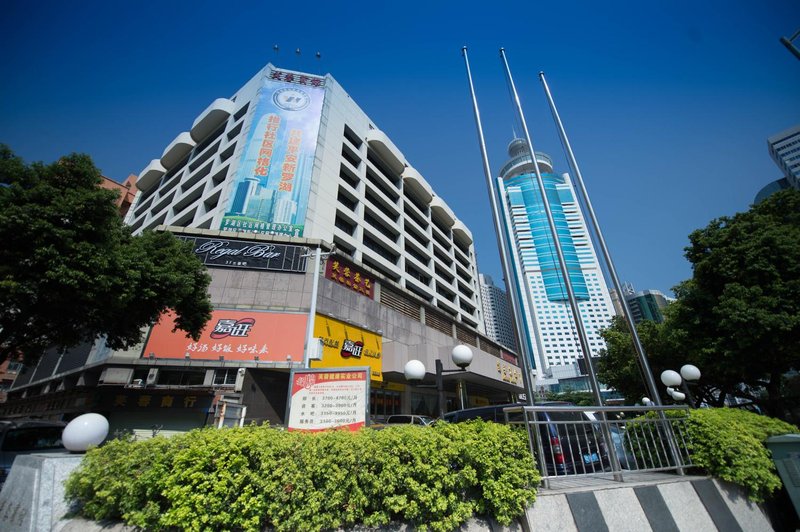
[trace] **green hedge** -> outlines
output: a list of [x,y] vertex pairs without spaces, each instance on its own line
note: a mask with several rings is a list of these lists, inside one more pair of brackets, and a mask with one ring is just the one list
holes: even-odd
[[[769,452],[764,443],[769,436],[798,432],[797,427],[776,419],[733,408],[703,408],[690,410],[688,419],[684,419],[684,411],[668,411],[667,415],[679,440],[685,439],[692,464],[710,475],[737,484],[746,490],[751,501],[761,502],[782,485]],[[662,427],[658,424],[646,423],[637,424],[634,419],[626,432],[626,443],[628,450],[635,454],[639,465],[645,467],[657,467],[674,463],[667,446],[654,446],[650,443],[661,438]],[[656,414],[650,413],[646,417],[652,421]]]
[[688,425],[689,435],[691,439],[690,450],[693,463],[715,477],[737,484],[746,489],[751,500],[759,502],[781,487],[781,482],[770,454],[764,443],[767,438],[772,436],[798,432],[798,428],[780,420],[737,409],[727,408],[705,408],[691,411]]
[[66,484],[67,497],[80,503],[83,516],[96,520],[115,519],[150,530],[177,528],[189,530],[261,530],[267,525],[279,530],[323,530],[362,524],[373,527],[401,520],[423,529],[452,530],[475,514],[488,515],[507,525],[533,501],[540,478],[528,449],[525,433],[505,426],[478,421],[459,424],[439,424],[433,427],[404,426],[354,432],[336,431],[313,434],[290,432],[264,426],[221,430],[202,429],[167,439],[160,437],[143,441],[114,441],[88,452],[80,468],[71,475]]

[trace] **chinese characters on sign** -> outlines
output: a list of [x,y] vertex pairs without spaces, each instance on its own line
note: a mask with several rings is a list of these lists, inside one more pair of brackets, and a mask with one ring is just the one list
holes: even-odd
[[214,396],[197,394],[189,395],[183,395],[171,393],[164,394],[152,393],[144,393],[131,391],[127,391],[122,393],[104,394],[101,399],[105,404],[109,404],[115,409],[182,409],[207,410],[211,405]]
[[353,266],[344,262],[338,258],[333,258],[327,261],[325,276],[326,278],[337,282],[345,286],[370,298],[373,298],[374,292],[373,280],[367,275]]
[[288,83],[294,83],[302,85],[317,87],[324,87],[324,78],[322,78],[277,70],[270,71],[269,77],[271,80],[280,81]]
[[341,356],[344,358],[352,357],[360,359],[362,354],[363,348],[363,342],[344,339],[341,351]]
[[274,114],[269,114],[267,120],[267,125],[262,140],[261,148],[258,154],[258,158],[256,162],[256,167],[254,171],[255,175],[262,176],[266,176],[269,168],[275,142],[276,134],[280,125],[281,118]]
[[292,185],[297,166],[298,158],[298,154],[302,139],[302,130],[296,129],[291,129],[289,136],[288,144],[281,171],[281,179],[278,188],[279,191],[288,192],[292,192]]
[[522,376],[521,372],[518,368],[510,366],[497,361],[497,371],[500,375],[501,381],[507,382],[518,385],[522,385]]
[[180,331],[173,332],[174,324],[174,316],[168,313],[153,327],[144,350],[144,356],[148,356],[152,353],[154,358],[206,360],[216,360],[222,357],[227,360],[258,360],[264,362],[274,362],[301,361],[303,356],[304,333],[308,317],[305,313],[283,313],[260,311],[215,310],[198,340],[194,341],[188,338]]
[[228,336],[237,337],[247,337],[248,333],[255,323],[254,318],[244,318],[239,320],[229,319],[220,319],[215,326],[213,331],[211,332],[210,337],[214,339],[220,339]]
[[336,428],[346,428],[353,431],[365,425],[369,387],[368,368],[333,368],[324,370],[293,370],[291,378],[291,387],[287,428],[291,430],[318,431]]

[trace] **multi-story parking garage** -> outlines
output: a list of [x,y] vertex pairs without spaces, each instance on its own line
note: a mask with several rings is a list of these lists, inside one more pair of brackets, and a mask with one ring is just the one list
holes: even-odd
[[[137,176],[139,192],[125,219],[136,231],[169,230],[190,241],[213,275],[210,293],[216,312],[198,343],[172,333],[169,315],[148,331],[145,343],[126,352],[112,352],[100,341],[65,351],[53,350],[19,376],[1,415],[67,417],[90,410],[109,414],[113,430],[181,430],[211,422],[224,409],[241,413],[245,420],[283,422],[289,369],[303,366],[306,347],[320,358],[309,363],[313,367],[369,366],[371,370],[371,414],[377,418],[399,412],[438,413],[437,392],[404,382],[403,367],[411,358],[423,361],[432,380],[436,358],[452,369],[449,353],[456,344],[470,345],[476,357],[466,372],[445,375],[447,410],[459,407],[463,396],[469,405],[504,402],[523,390],[517,356],[484,336],[472,234],[381,130],[377,128],[333,78],[286,71],[268,65],[230,98],[217,99]],[[325,260],[318,272],[312,267],[315,250],[324,251]]]

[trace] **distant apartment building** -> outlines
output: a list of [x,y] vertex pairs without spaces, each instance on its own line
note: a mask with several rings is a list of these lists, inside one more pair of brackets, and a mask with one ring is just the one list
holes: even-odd
[[[627,303],[636,324],[646,320],[661,323],[665,320],[662,310],[668,306],[674,299],[657,290],[649,290],[635,291],[631,283],[625,283],[622,288],[624,299]],[[617,315],[624,315],[619,296],[617,294],[615,289],[610,291],[612,301]]]
[[[526,141],[522,139],[516,139],[510,143],[508,150],[510,159],[499,172],[498,187],[507,233],[510,237],[514,271],[523,292],[522,303],[525,321],[523,325],[532,355],[532,366],[540,377],[545,374],[548,367],[574,364],[582,354],[568,300],[565,283],[558,262],[550,230]],[[569,174],[554,174],[552,160],[545,153],[536,153],[535,158],[540,170],[572,284],[588,339],[591,356],[598,356],[605,345],[598,331],[608,325],[614,314],[605,279],[592,243]]]
[[770,183],[761,189],[754,198],[754,203],[758,203],[773,193],[790,188],[800,189],[800,125],[796,125],[772,136],[767,139],[768,150],[771,157],[782,172],[783,177]]
[[782,171],[790,186],[796,189],[800,189],[800,125],[796,125],[772,136],[768,138],[768,147],[770,155],[778,166]]
[[134,201],[138,190],[136,186],[137,176],[133,174],[128,176],[123,183],[119,183],[102,175],[100,186],[106,189],[116,191],[119,195],[115,203],[119,210],[121,215],[125,217]]
[[486,332],[487,336],[497,342],[512,349],[516,349],[516,342],[511,309],[506,291],[495,285],[490,275],[479,274],[479,280]]

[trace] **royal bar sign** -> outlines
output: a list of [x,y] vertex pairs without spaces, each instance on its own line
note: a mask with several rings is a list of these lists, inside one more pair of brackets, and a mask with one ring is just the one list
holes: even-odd
[[194,252],[206,266],[211,266],[302,273],[306,271],[306,247],[259,242],[179,236],[183,240],[193,242]]

